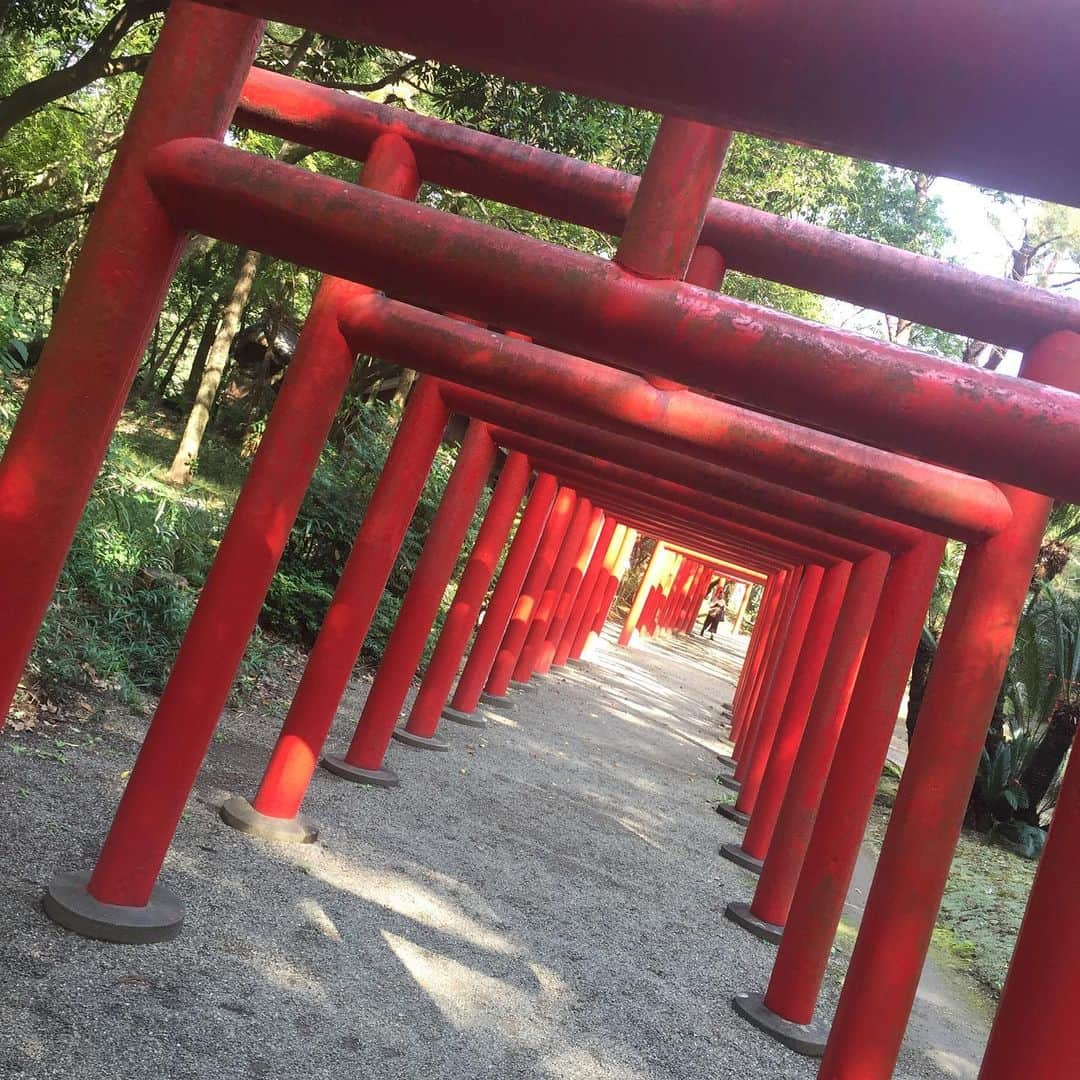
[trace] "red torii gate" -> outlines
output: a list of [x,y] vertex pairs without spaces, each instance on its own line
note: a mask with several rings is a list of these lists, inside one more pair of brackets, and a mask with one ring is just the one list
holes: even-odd
[[[463,508],[479,494],[499,441],[548,443],[515,460],[485,544],[496,551],[533,465],[550,465],[503,598],[518,673],[526,675],[556,626],[533,622],[530,605],[558,624],[595,561],[594,504],[631,525],[768,575],[769,585],[733,716],[745,789],[757,795],[743,851],[766,850],[756,920],[789,925],[765,999],[737,998],[740,1010],[793,1043],[804,1038],[843,895],[946,534],[969,543],[919,723],[927,733],[912,749],[821,1073],[886,1077],[894,1064],[979,752],[1052,496],[1080,502],[1080,318],[1077,304],[884,249],[715,205],[711,197],[729,137],[721,123],[1076,203],[1077,147],[1053,122],[1075,81],[1076,21],[1064,0],[1033,0],[1022,13],[990,16],[975,3],[878,5],[863,15],[834,0],[813,7],[771,0],[734,15],[726,4],[603,0],[582,11],[559,0],[528,16],[484,1],[460,11],[421,1],[403,9],[320,0],[172,5],[134,113],[0,469],[0,586],[11,612],[0,628],[3,692],[9,702],[189,227],[340,275],[325,281],[93,877],[62,874],[47,896],[49,914],[86,934],[155,941],[179,931],[180,906],[155,878],[360,345],[426,370],[505,400],[510,413],[475,419],[383,669],[385,715],[366,714],[354,747],[371,772],[397,720],[394,699],[430,626],[431,598],[461,542]],[[258,17],[273,17],[668,112],[640,186],[619,175],[376,109],[364,135],[342,135],[362,109],[337,96],[248,71],[263,27]],[[271,766],[296,806],[446,423],[456,391],[426,377],[417,386],[338,591],[350,607],[331,608]],[[995,1080],[1023,1065],[1052,1077],[1077,1054],[1075,966],[1080,928],[1051,922],[1054,906],[1080,885],[1080,766],[1071,765],[982,1073]],[[863,302],[1025,350],[1022,380],[1010,380],[789,318],[718,295],[724,262]],[[480,192],[606,228],[623,237],[612,263],[407,204],[429,177],[471,175]],[[243,93],[246,122],[334,149],[366,137],[363,186],[345,185],[223,146],[220,140]],[[574,462],[513,410],[521,403],[694,458],[683,483],[586,451]],[[701,475],[703,462],[750,476],[743,513],[792,520],[769,534],[710,493],[723,477]],[[611,533],[579,625],[595,628],[619,558]],[[826,41],[834,78],[788,60],[794,23],[802,50]],[[520,330],[539,346],[420,311],[420,306]],[[914,18],[927,34],[918,60],[894,46]],[[772,498],[787,484],[811,499],[800,509]],[[414,746],[433,739],[430,716],[412,735]],[[1031,984],[1038,977],[1058,1008],[1046,1009]],[[833,505],[847,525],[822,527]],[[969,36],[993,24],[978,50]],[[695,248],[701,267],[683,284]]]

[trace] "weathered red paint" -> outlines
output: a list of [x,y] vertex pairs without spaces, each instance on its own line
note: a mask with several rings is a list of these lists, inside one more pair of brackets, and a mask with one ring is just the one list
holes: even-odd
[[[97,898],[149,894],[231,688],[274,573],[354,367],[355,356],[339,331],[337,316],[341,303],[364,288],[329,276],[321,284],[205,584],[116,814],[117,841],[106,840],[105,867],[91,884]],[[391,135],[375,143],[360,182],[411,200],[420,186],[411,151],[403,141]],[[126,859],[140,865],[136,885],[122,877]]]
[[424,737],[434,735],[487,590],[529,481],[530,465],[525,455],[512,451],[504,464],[483,521],[409,715],[406,728],[410,733]]
[[423,378],[414,386],[390,451],[277,740],[252,806],[268,816],[292,818],[300,808],[338,707],[347,686],[449,418],[436,386]]
[[552,666],[578,598],[599,537],[606,520],[603,509],[593,506],[588,521],[579,539],[576,554],[570,566],[562,591],[557,600],[535,668],[536,673],[546,674]]
[[[725,515],[731,520],[779,530],[805,523],[817,532],[817,542],[835,545],[837,550],[851,555],[852,549],[841,540],[890,549],[902,549],[919,539],[919,530],[779,485],[749,477],[731,468],[702,461],[700,457],[634,441],[628,437],[473,389],[444,383],[444,395],[455,409],[504,429],[503,438],[515,438],[508,431],[519,433],[518,440],[533,452],[541,447],[537,440],[551,444],[542,449],[547,456],[564,464],[574,460],[569,451],[595,459],[588,464],[611,478],[622,477],[633,491],[626,463],[631,462],[644,473],[682,485],[691,483],[702,492],[726,501]],[[774,516],[772,522],[753,511],[757,508]],[[597,466],[600,459],[619,468]]]
[[465,536],[495,459],[496,448],[485,425],[473,420],[466,433],[453,470],[421,554],[413,570],[410,583],[344,759],[349,765],[368,770],[380,769],[440,605],[451,578]]
[[606,567],[609,573],[612,568],[625,532],[625,527],[612,515],[605,514],[602,525],[568,617],[552,658],[552,666],[559,667],[565,665],[579,633],[584,628],[587,633],[586,621],[595,617],[595,607],[599,607],[599,594],[595,593],[600,584],[600,578]]
[[550,572],[538,599],[512,678],[517,682],[527,682],[541,665],[541,658],[553,620],[593,512],[593,505],[590,499],[581,496],[577,502]]
[[[456,381],[588,423],[601,423],[611,430],[716,462],[719,458],[743,472],[924,529],[971,540],[994,533],[1008,521],[1008,507],[995,485],[934,465],[882,451],[682,389],[664,389],[637,375],[447,319],[376,295],[359,299],[343,316],[344,332],[357,349]],[[354,308],[360,324],[354,334],[349,321]]]
[[490,695],[501,696],[507,693],[528,635],[562,545],[578,500],[577,494],[571,487],[562,486],[557,493],[538,545],[514,605],[513,610],[487,679],[485,690]]
[[261,36],[263,22],[179,1],[172,5],[126,130],[51,326],[51,331],[0,463],[0,588],[5,613],[0,622],[0,719],[3,723],[104,455],[186,240],[186,230],[165,213],[144,180],[146,161],[157,145],[190,134],[222,138]]
[[200,139],[186,139],[158,148],[150,157],[149,176],[157,194],[178,219],[195,229],[337,274],[355,275],[399,297],[513,327],[562,349],[678,381],[778,415],[799,417],[805,423],[874,445],[910,453],[994,480],[1035,482],[1047,495],[1080,501],[1080,481],[1066,464],[1080,456],[1080,397],[799,320],[687,284],[644,280],[605,260],[426,208],[411,208],[300,169]]
[[[889,563],[889,556],[876,552],[854,566],[807,725],[786,784],[782,757],[775,770],[771,761],[757,806],[742,843],[756,853],[766,850],[765,860],[751,906],[753,915],[781,927],[785,923],[841,729],[846,716]],[[776,794],[783,787],[783,802],[777,809]]]
[[[871,1080],[885,1080],[892,1075],[915,995],[981,754],[1052,505],[1050,498],[1008,487],[1004,490],[1014,508],[1011,525],[996,537],[967,547],[919,714],[919,736],[912,741],[822,1065],[824,1075],[859,1075]],[[1064,333],[1052,336],[1025,355],[1022,370],[1030,379],[1046,379],[1080,390],[1080,335]],[[867,1038],[866,1025],[872,1024],[873,1038]]]
[[455,690],[451,703],[452,707],[462,713],[471,713],[476,710],[526,577],[531,566],[556,496],[558,485],[553,474],[541,472],[535,480],[526,508],[505,561],[482,622]]
[[940,565],[945,542],[929,536],[909,552],[896,556],[890,565],[848,711],[855,720],[842,728],[765,998],[765,1005],[778,1015],[801,1025],[811,1021],[821,982],[829,957],[898,711]]
[[614,259],[627,270],[647,278],[680,280],[685,276],[700,235],[705,214],[715,190],[732,135],[728,130],[668,116],[660,124],[650,156],[639,185]]
[[[308,26],[330,35],[374,43],[478,70],[852,155],[1066,203],[1077,201],[1078,153],[1055,136],[1071,123],[1064,103],[1079,90],[1073,58],[1078,42],[1073,6],[1066,0],[1029,0],[1020,8],[997,8],[991,21],[979,0],[879,4],[856,15],[844,0],[823,0],[808,10],[799,0],[756,0],[751,6],[657,0],[594,0],[587,7],[564,0],[531,11],[524,33],[519,9],[491,0],[449,10],[436,0],[421,0],[404,8],[380,5],[353,6],[327,0],[213,0],[217,5]],[[914,34],[927,45],[914,58],[906,44]],[[1000,152],[1003,137],[1013,152]]]
[[[771,822],[775,821],[820,683],[848,585],[852,568],[850,563],[837,563],[824,573],[775,733],[762,764],[753,763],[740,788],[737,809],[752,815],[741,844],[746,853],[760,859],[766,855],[771,834]],[[770,823],[768,828],[753,829],[758,816]]]
[[591,624],[587,616],[571,650],[571,657],[581,659],[593,649],[607,621],[617,593],[620,582],[629,565],[633,550],[639,535],[638,530],[630,524],[627,525],[622,544],[609,570],[607,558],[598,585],[600,592]]
[[[1007,348],[1026,349],[1050,333],[1061,329],[1080,330],[1080,301],[1004,278],[978,274],[956,265],[714,197],[706,214],[700,240],[724,252],[724,261],[735,270],[841,300]],[[361,96],[314,85],[264,70],[253,69],[243,89],[236,122],[306,145],[363,161],[377,135],[391,131],[406,139],[416,152],[424,176],[434,183],[615,235],[621,234],[639,183],[638,177],[372,101]]]

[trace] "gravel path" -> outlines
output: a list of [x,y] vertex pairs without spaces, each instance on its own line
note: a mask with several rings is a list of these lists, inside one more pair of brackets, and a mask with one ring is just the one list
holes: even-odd
[[[88,867],[97,851],[146,720],[112,712],[98,726],[30,734],[0,744],[0,777],[9,796],[9,826],[0,843],[3,984],[0,988],[0,1077],[82,1080],[231,1080],[250,1077],[509,1078],[809,1078],[817,1066],[777,1046],[735,1017],[728,1005],[734,991],[763,989],[774,950],[723,920],[724,903],[750,895],[751,875],[716,856],[719,843],[739,838],[739,829],[714,813],[718,707],[729,699],[740,650],[724,638],[665,641],[626,653],[605,644],[595,665],[554,677],[480,732],[445,723],[453,752],[437,755],[393,745],[389,758],[404,780],[398,791],[363,790],[320,772],[305,809],[325,829],[318,845],[296,847],[251,840],[219,824],[214,810],[229,793],[251,794],[288,699],[266,711],[226,714],[162,878],[189,904],[186,928],[178,942],[129,948],[89,941],[59,930],[40,913],[41,888],[56,870]],[[909,1047],[897,1077],[958,1076],[932,1046]],[[331,746],[343,749],[369,683],[358,678],[340,712]]]

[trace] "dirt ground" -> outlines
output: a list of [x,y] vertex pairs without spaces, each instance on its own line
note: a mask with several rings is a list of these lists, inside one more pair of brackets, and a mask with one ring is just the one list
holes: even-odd
[[[485,731],[444,724],[452,752],[440,755],[392,745],[390,762],[403,778],[398,790],[362,789],[320,772],[305,809],[325,830],[317,845],[299,847],[252,840],[221,825],[215,810],[230,793],[251,794],[289,701],[286,686],[268,706],[226,713],[162,875],[188,904],[183,937],[162,946],[126,947],[85,940],[56,927],[40,911],[41,890],[53,873],[92,865],[147,720],[115,709],[102,720],[0,739],[0,776],[8,793],[9,825],[0,838],[3,985],[0,989],[0,1077],[80,1080],[230,1080],[251,1077],[611,1078],[810,1078],[817,1065],[780,1048],[737,1018],[728,1005],[735,991],[764,989],[774,950],[725,921],[722,908],[752,892],[752,876],[717,856],[718,845],[739,837],[739,829],[713,812],[720,705],[729,699],[743,644],[723,635],[714,642],[683,638],[622,652],[605,642],[594,665],[553,678],[507,711],[491,710]],[[947,1026],[915,1023],[897,1077],[973,1077]],[[330,747],[345,747],[369,683],[357,678],[340,711]],[[839,959],[824,1008],[835,1000]]]

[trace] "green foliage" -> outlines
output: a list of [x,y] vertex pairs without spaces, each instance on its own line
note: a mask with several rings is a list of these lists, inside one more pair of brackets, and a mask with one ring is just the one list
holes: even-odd
[[115,449],[108,457],[84,515],[32,657],[30,670],[43,683],[84,683],[112,685],[128,700],[138,700],[138,692],[158,692],[194,607],[196,588],[206,574],[214,550],[211,536],[220,528],[220,517],[200,507],[167,500],[133,486],[118,468]]
[[[1021,761],[1022,753],[1014,755],[1012,743],[1005,741],[998,745],[992,757],[987,749],[983,748],[977,773],[976,784],[986,804],[992,808],[1003,803],[1008,809],[1009,815],[1028,806],[1028,795],[1019,782],[1020,769],[1014,766],[1014,760]],[[1021,745],[1027,740],[1019,740]]]
[[1010,722],[1014,734],[1034,743],[1049,720],[1059,700],[1075,704],[1080,698],[1080,598],[1053,585],[1043,585],[1027,606],[1020,622],[1007,673],[1006,688]]
[[[128,436],[119,433],[114,439],[83,516],[34,649],[28,671],[31,684],[49,694],[68,684],[112,691],[131,704],[141,704],[144,694],[160,692],[191,616],[198,593],[208,571],[226,516],[220,500],[179,495],[145,475],[145,459]],[[249,693],[277,647],[260,632],[253,637],[236,685],[237,699]],[[0,379],[0,450],[5,444],[18,397]]]

